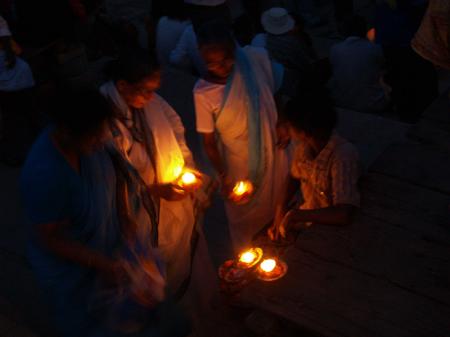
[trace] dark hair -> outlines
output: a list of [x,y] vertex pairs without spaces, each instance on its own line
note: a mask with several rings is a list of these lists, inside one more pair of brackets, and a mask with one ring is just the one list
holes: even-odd
[[188,7],[187,6],[183,0],[164,0],[164,2],[162,5],[162,15],[164,15],[171,19],[179,21],[184,21],[189,19],[188,11]]
[[160,68],[155,55],[153,53],[145,51],[141,49],[130,49],[120,55],[118,59],[112,62],[112,63],[107,69],[106,77],[114,81],[124,80],[130,83],[137,83],[155,74]]
[[289,14],[293,19],[295,23],[296,28],[300,31],[303,31],[305,28],[305,22],[303,18],[298,14],[294,12],[289,12]]
[[362,38],[366,36],[368,28],[368,26],[366,20],[361,16],[355,15],[345,19],[342,25],[342,32],[346,37],[353,36],[361,37]]
[[97,88],[91,87],[75,87],[65,84],[61,84],[56,90],[50,113],[53,121],[57,127],[63,128],[69,132],[70,136],[80,139],[86,136],[92,135],[97,133],[104,122],[113,117],[113,110],[111,105],[107,99],[101,94]]
[[241,46],[250,45],[253,37],[255,35],[256,29],[254,23],[250,14],[246,13],[235,19],[233,26],[234,36]]
[[16,62],[16,56],[14,52],[12,44],[12,40],[10,36],[3,36],[5,37],[0,37],[0,44],[2,47],[5,53],[5,59],[7,69],[11,69],[15,66]]
[[216,20],[203,24],[199,29],[197,33],[197,38],[199,47],[211,45],[218,46],[224,46],[230,48],[234,48],[235,42],[231,28],[229,24],[222,20]]
[[332,101],[327,91],[322,88],[317,88],[303,92],[287,103],[285,110],[285,117],[292,127],[298,131],[302,131],[311,136],[323,139],[330,136],[337,123],[337,115]]

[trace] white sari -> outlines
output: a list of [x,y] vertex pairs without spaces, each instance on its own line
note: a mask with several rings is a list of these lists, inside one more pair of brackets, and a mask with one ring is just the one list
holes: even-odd
[[[242,205],[237,205],[230,201],[225,202],[231,237],[234,249],[238,252],[250,244],[253,237],[258,232],[273,219],[277,200],[288,174],[288,160],[286,151],[276,148],[276,134],[277,110],[274,98],[275,84],[270,61],[267,55],[258,48],[247,47],[239,51],[247,57],[247,65],[251,64],[256,90],[248,89],[248,84],[242,71],[235,70],[227,89],[223,95],[222,109],[215,122],[215,127],[220,139],[229,177],[234,181],[250,179],[255,186],[255,191],[250,203]],[[255,162],[255,153],[250,153],[249,149],[250,135],[249,111],[252,98],[248,96],[255,91],[259,97],[258,111],[259,115],[259,138],[257,146],[259,148],[257,163],[260,167],[253,171],[260,172],[252,177],[252,162]],[[258,151],[256,147],[250,151]]]
[[[186,298],[190,298],[192,293],[199,293],[195,288],[201,288],[214,289],[214,285],[198,284],[198,280],[215,283],[214,272],[209,256],[203,232],[198,223],[193,199],[188,197],[180,201],[168,201],[163,199],[159,199],[158,238],[158,248],[166,265],[167,273],[168,293],[176,297],[180,295],[180,291],[186,284],[190,280]],[[124,122],[116,118],[114,123],[116,128],[112,130],[116,147],[138,172],[147,185],[155,183],[169,183],[174,181],[179,173],[176,167],[194,167],[192,155],[186,144],[184,136],[184,128],[180,118],[164,99],[155,93],[150,102],[139,112],[144,114],[144,122],[153,135],[155,154],[156,171],[144,144],[136,141]],[[101,86],[101,92],[112,101],[119,112],[131,120],[131,112],[112,81]],[[138,217],[138,225],[146,226],[149,222],[148,214],[144,210]],[[195,298],[196,302],[210,302],[208,295],[213,291],[203,293],[203,298]],[[194,235],[198,233],[197,245],[192,244]],[[197,277],[200,272],[204,277]]]

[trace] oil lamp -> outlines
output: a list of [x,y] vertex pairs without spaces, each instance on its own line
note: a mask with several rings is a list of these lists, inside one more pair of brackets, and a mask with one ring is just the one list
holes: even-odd
[[272,272],[275,268],[277,264],[275,260],[273,259],[266,259],[262,261],[260,265],[261,270],[267,273],[268,273]]
[[245,181],[238,181],[234,186],[232,192],[230,196],[231,199],[236,202],[240,202],[246,199],[246,197],[247,197],[253,193],[253,186],[251,182],[247,180],[243,180]]
[[260,260],[263,254],[263,250],[260,248],[252,248],[242,252],[239,256],[238,263],[238,267],[243,268],[250,268],[257,264]]
[[199,174],[193,170],[185,168],[179,170],[178,178],[176,180],[176,184],[182,188],[185,189],[190,189],[192,190],[201,185],[201,181],[199,178]]
[[246,251],[248,252],[244,252],[240,257],[239,261],[245,263],[250,264],[255,260],[256,256],[256,254],[255,253],[251,251]]
[[183,173],[180,178],[180,183],[179,183],[181,187],[185,187],[190,186],[197,183],[197,179],[196,175],[193,172],[187,171]]

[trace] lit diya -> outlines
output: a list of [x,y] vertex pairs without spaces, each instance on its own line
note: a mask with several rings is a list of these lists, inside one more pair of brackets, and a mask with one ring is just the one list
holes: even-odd
[[256,265],[261,259],[263,255],[263,250],[260,248],[252,248],[250,249],[245,251],[239,255],[239,260],[238,258],[237,267],[245,269],[250,268]]
[[186,189],[195,189],[201,185],[201,181],[199,173],[196,172],[192,170],[186,169],[184,169],[177,180],[177,183],[181,188]]
[[230,195],[230,199],[237,203],[239,203],[246,202],[248,197],[252,194],[254,189],[253,185],[250,181],[246,180],[244,181],[238,181],[233,188],[232,192]]
[[283,261],[278,259],[273,258],[269,258],[263,260],[260,264],[257,269],[257,275],[258,279],[265,281],[272,281],[277,280],[283,277],[287,272],[288,268],[287,264]]

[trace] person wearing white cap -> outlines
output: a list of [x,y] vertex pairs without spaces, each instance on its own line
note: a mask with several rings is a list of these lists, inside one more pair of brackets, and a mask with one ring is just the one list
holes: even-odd
[[294,69],[303,73],[310,73],[312,65],[317,58],[313,49],[308,40],[304,35],[299,26],[292,16],[288,13],[286,9],[278,7],[273,7],[262,14],[261,19],[261,23],[266,33],[256,35],[252,42],[253,46],[266,48],[271,58],[282,64],[289,69]]
[[15,55],[13,47],[12,35],[6,20],[0,16],[0,92],[8,92],[26,89],[34,86],[34,79],[29,65],[23,60]]

